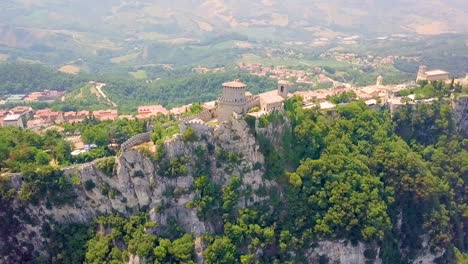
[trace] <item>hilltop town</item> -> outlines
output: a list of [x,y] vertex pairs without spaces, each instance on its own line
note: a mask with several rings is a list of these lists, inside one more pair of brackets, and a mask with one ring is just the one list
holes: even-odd
[[[416,82],[432,82],[437,81],[449,84],[453,81],[455,84],[468,85],[468,75],[464,78],[450,80],[448,72],[441,70],[428,70],[426,66],[421,66],[415,81],[396,85],[386,85],[382,76],[378,77],[374,85],[359,87],[344,83],[337,82],[322,74],[319,74],[319,79],[324,82],[329,82],[331,87],[327,89],[291,92],[290,90],[293,85],[308,83],[313,73],[297,70],[289,70],[285,67],[267,68],[257,65],[240,65],[243,69],[248,69],[252,74],[270,77],[277,80],[277,85],[276,89],[255,95],[248,91],[248,86],[239,80],[223,83],[222,88],[222,94],[217,100],[198,104],[190,104],[168,110],[163,105],[147,105],[138,107],[138,112],[132,115],[120,115],[116,109],[109,109],[93,111],[84,110],[63,112],[50,109],[43,109],[35,111],[29,106],[19,106],[6,110],[0,111],[0,126],[9,126],[34,130],[40,132],[59,127],[64,124],[78,124],[90,119],[94,119],[102,122],[122,119],[131,120],[146,120],[162,115],[171,116],[175,119],[192,126],[204,126],[213,128],[230,119],[232,115],[248,115],[258,118],[276,111],[282,111],[285,100],[294,96],[300,96],[303,100],[304,108],[318,108],[324,110],[334,110],[338,104],[343,104],[358,99],[364,101],[369,108],[387,108],[393,111],[403,105],[424,102],[431,102],[434,98],[420,98],[412,92],[419,86]],[[36,92],[26,95],[10,95],[7,100],[12,101],[18,100],[31,101],[38,101],[56,99],[64,96],[64,92],[50,91]],[[79,136],[75,135],[69,138],[75,147],[73,153],[81,154],[86,146]],[[94,83],[97,86],[102,87],[106,84]],[[340,99],[340,96],[350,98]],[[292,79],[296,82],[286,81]],[[320,68],[315,70],[320,73]]]

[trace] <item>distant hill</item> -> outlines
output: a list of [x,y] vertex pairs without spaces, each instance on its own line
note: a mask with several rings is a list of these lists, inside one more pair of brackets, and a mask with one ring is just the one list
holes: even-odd
[[[292,42],[298,47],[339,37],[343,40],[358,35],[363,39],[386,38],[390,35],[402,34],[411,36],[410,41],[416,35],[437,35],[445,33],[460,33],[463,38],[461,44],[468,43],[468,18],[468,0],[316,0],[312,1],[300,0],[170,0],[62,0],[1,0],[0,7],[0,57],[61,65],[74,64],[84,68],[90,67],[95,71],[103,71],[103,67],[112,67],[116,64],[192,64],[209,65],[227,62],[235,62],[244,51],[233,49],[239,40],[262,44],[253,48],[278,45],[282,48]],[[399,49],[407,44],[415,46],[407,41],[393,46]],[[266,49],[265,54],[273,52]],[[456,58],[460,53],[453,53]],[[364,43],[352,41],[360,45]]]
[[[277,0],[258,0],[254,1],[240,0],[107,0],[100,1],[88,0],[70,0],[66,1],[46,0],[39,1],[23,0],[5,0],[0,3],[0,22],[17,28],[17,32],[0,30],[0,43],[12,45],[22,45],[21,36],[25,35],[28,41],[31,35],[39,39],[54,34],[62,34],[71,36],[75,33],[93,33],[114,41],[122,41],[132,39],[180,41],[198,40],[224,32],[235,32],[261,39],[283,39],[287,40],[308,39],[344,34],[362,34],[373,35],[403,33],[436,34],[451,32],[468,33],[468,21],[465,16],[468,11],[468,2],[464,0],[419,0],[415,1],[401,0],[318,0],[314,1],[296,0],[281,1]],[[54,30],[48,32],[43,29]]]

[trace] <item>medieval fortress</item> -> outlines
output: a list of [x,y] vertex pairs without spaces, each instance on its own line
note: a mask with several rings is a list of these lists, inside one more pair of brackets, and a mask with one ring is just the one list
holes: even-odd
[[223,83],[223,92],[221,97],[216,101],[205,103],[204,106],[205,110],[201,113],[186,118],[180,119],[183,128],[187,125],[200,127],[204,125],[208,126],[207,122],[217,121],[218,124],[228,121],[234,116],[240,116],[248,114],[257,117],[271,113],[273,111],[283,109],[283,104],[285,100],[292,96],[289,92],[289,90],[292,84],[286,81],[279,81],[276,90],[274,90],[255,95],[247,91],[247,85],[238,80]]
[[278,84],[277,90],[267,92],[257,95],[253,95],[249,92],[246,91],[247,86],[238,80],[226,83],[223,84],[223,95],[218,99],[217,106],[217,114],[218,122],[221,123],[230,119],[233,113],[241,115],[247,114],[250,109],[258,108],[256,109],[259,110],[251,114],[259,116],[269,113],[273,111],[282,109],[283,103],[288,97],[289,89],[291,85],[288,81],[279,81]]
[[[247,91],[247,85],[238,80],[227,82],[222,84],[222,95],[215,101],[208,102],[203,104],[203,112],[182,118],[182,115],[190,105],[185,106],[180,108],[185,111],[173,111],[170,112],[178,118],[180,131],[183,132],[189,127],[193,128],[198,135],[210,135],[219,126],[228,121],[234,121],[245,115],[259,117],[270,114],[274,111],[283,111],[284,101],[296,94],[304,99],[304,109],[315,107],[328,111],[335,109],[337,106],[329,101],[329,97],[343,92],[350,91],[354,92],[358,98],[364,101],[369,108],[377,108],[384,107],[389,109],[391,113],[402,106],[408,103],[413,104],[424,102],[430,102],[434,99],[418,100],[412,95],[407,97],[412,100],[408,102],[398,93],[402,90],[412,89],[418,86],[414,81],[398,85],[385,85],[384,80],[382,76],[378,76],[375,85],[371,85],[362,87],[353,87],[350,85],[344,85],[337,82],[332,89],[322,89],[310,91],[298,91],[293,94],[289,93],[292,83],[282,80],[278,81],[276,89],[255,95]],[[430,70],[425,66],[421,64],[417,76],[416,81],[441,81],[447,83],[451,82],[448,72],[441,70]],[[150,132],[133,137],[122,145],[122,150],[128,149],[139,144],[146,141],[150,141]],[[465,78],[455,79],[456,82],[464,85],[468,85],[468,73]]]

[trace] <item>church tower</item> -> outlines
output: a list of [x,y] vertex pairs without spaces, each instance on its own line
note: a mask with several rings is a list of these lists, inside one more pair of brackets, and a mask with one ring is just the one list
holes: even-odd
[[383,76],[378,76],[376,82],[376,86],[383,86]]
[[277,86],[278,94],[278,95],[286,99],[288,96],[289,90],[292,84],[289,82],[284,80],[280,80],[278,83],[278,88]]

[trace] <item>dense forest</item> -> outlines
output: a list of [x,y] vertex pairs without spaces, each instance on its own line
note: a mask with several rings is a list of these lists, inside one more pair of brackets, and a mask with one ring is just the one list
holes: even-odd
[[161,104],[169,108],[180,105],[189,104],[195,102],[205,102],[215,100],[222,94],[222,84],[228,80],[242,79],[248,86],[248,90],[254,94],[275,89],[276,85],[274,80],[263,77],[253,76],[245,72],[233,71],[231,72],[213,73],[200,75],[198,74],[191,74],[178,77],[164,78],[158,81],[149,82],[144,80],[133,80],[113,78],[102,80],[109,84],[105,87],[105,91],[109,94],[110,98],[120,106],[134,107],[140,105],[155,103]]
[[88,78],[83,75],[73,76],[62,73],[59,73],[51,68],[38,64],[29,64],[7,63],[5,64],[0,64],[0,95],[8,93],[12,94],[16,93],[23,94],[45,90],[45,89],[63,91],[69,91],[78,86],[86,82]]
[[[363,242],[379,247],[380,251],[370,249],[363,253],[370,264],[377,256],[385,263],[410,263],[426,243],[437,257],[436,263],[450,263],[467,260],[468,242],[466,232],[466,188],[468,161],[467,142],[457,133],[449,104],[439,100],[431,104],[405,105],[391,117],[388,111],[368,109],[362,100],[339,106],[336,112],[322,112],[317,109],[302,109],[302,98],[294,97],[285,103],[285,113],[274,113],[259,120],[258,127],[285,127],[280,144],[272,142],[255,128],[255,118],[245,118],[265,157],[265,178],[277,182],[279,189],[263,190],[261,195],[270,197],[268,201],[247,208],[239,207],[238,202],[242,195],[249,195],[239,191],[242,176],[233,178],[224,186],[212,184],[206,161],[206,150],[197,147],[195,157],[180,157],[169,161],[155,155],[154,162],[159,163],[161,176],[173,178],[188,173],[186,165],[188,158],[197,160],[194,188],[197,196],[187,207],[196,208],[200,219],[209,219],[216,215],[222,218],[222,232],[205,235],[201,238],[205,246],[202,255],[207,263],[304,263],[304,253],[318,241],[345,239],[353,243]],[[192,234],[186,234],[174,222],[169,228],[170,232],[159,234],[152,232],[158,223],[152,222],[144,210],[139,215],[126,219],[116,215],[102,216],[89,225],[64,225],[44,230],[52,238],[50,248],[55,263],[126,263],[131,255],[143,257],[150,263],[195,263],[195,239]],[[67,192],[74,182],[61,182],[61,175],[51,171],[48,161],[55,158],[60,162],[66,161],[58,150],[43,152],[47,145],[57,145],[53,142],[37,144],[38,138],[32,133],[22,132],[20,141],[9,141],[7,156],[5,166],[15,169],[13,160],[20,156],[16,154],[24,146],[32,156],[22,163],[42,166],[40,170],[24,170],[26,183],[18,193],[24,202],[34,202],[45,197],[54,205],[73,201],[72,194],[57,200],[60,192]],[[110,141],[102,131],[106,124],[88,125],[80,127],[86,141],[104,145]],[[156,121],[153,139],[159,147],[165,139],[177,132],[162,118]],[[231,169],[239,164],[241,157],[231,152],[216,153],[218,163],[227,163]],[[1,188],[1,204],[13,198],[15,193],[4,184]],[[99,162],[100,168],[111,173],[114,159]],[[182,134],[185,142],[199,140],[192,131],[188,130]],[[122,124],[125,131],[141,131],[136,125]],[[85,188],[94,188],[93,182],[85,183]],[[328,263],[327,256],[322,257],[320,263]],[[98,232],[102,227],[110,232]],[[38,258],[39,263],[48,259]]]

